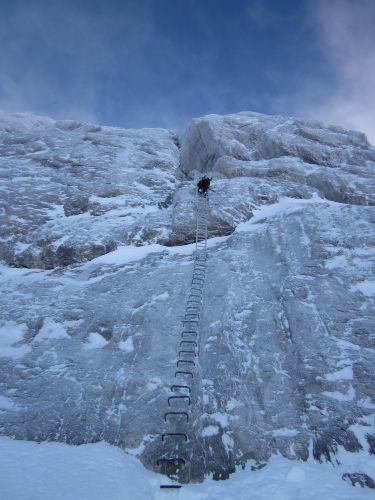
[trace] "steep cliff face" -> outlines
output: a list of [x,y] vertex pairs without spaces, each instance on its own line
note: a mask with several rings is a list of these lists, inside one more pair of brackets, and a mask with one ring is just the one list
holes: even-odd
[[167,130],[157,129],[125,130],[90,125],[72,121],[54,121],[23,114],[0,117],[0,143],[3,213],[0,254],[7,264],[19,267],[50,269],[90,260],[115,249],[122,244],[142,245],[146,243],[165,241],[170,214],[164,211],[171,205],[178,178],[179,153],[177,136]]
[[223,478],[238,465],[252,458],[259,465],[277,451],[290,458],[332,458],[338,444],[353,452],[362,448],[374,454],[375,270],[375,152],[363,134],[313,122],[248,113],[225,116],[210,116],[193,120],[181,140],[166,130],[124,130],[21,116],[1,116],[1,162],[3,212],[1,286],[2,291],[0,421],[2,434],[33,440],[58,440],[76,444],[104,439],[138,454],[147,467],[153,467],[160,448],[160,432],[173,374],[185,302],[192,271],[194,230],[195,178],[203,172],[213,177],[209,221],[210,244],[199,345],[199,372],[194,389],[191,448],[195,481],[210,471]]

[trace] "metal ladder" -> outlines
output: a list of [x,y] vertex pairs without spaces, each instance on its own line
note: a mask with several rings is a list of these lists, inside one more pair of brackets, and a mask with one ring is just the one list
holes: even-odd
[[[181,483],[187,483],[190,479],[190,469],[191,451],[189,447],[189,433],[191,436],[191,416],[196,394],[194,384],[196,378],[198,366],[199,325],[203,306],[203,292],[206,270],[209,202],[208,193],[205,195],[196,193],[196,243],[193,272],[184,314],[174,377],[167,400],[167,409],[164,414],[163,423],[167,430],[161,434],[162,452],[157,462],[160,472]],[[159,488],[180,488],[180,484],[162,484]]]

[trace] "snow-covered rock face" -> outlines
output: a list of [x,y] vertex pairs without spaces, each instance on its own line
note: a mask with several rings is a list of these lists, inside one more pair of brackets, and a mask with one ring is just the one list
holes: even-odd
[[320,122],[304,122],[298,119],[268,116],[247,112],[223,117],[214,115],[193,120],[185,133],[181,153],[181,169],[188,174],[194,169],[204,172],[211,172],[217,179],[251,178],[255,192],[252,197],[265,191],[266,184],[279,186],[277,191],[262,195],[291,196],[302,198],[309,197],[316,189],[324,198],[342,203],[359,204],[374,204],[375,196],[372,182],[367,182],[374,160],[374,150],[369,144],[364,134],[334,126],[326,127]]
[[164,241],[167,237],[166,229],[170,224],[165,209],[171,205],[176,182],[179,157],[177,137],[169,131],[159,129],[125,130],[88,125],[72,121],[55,121],[22,115],[0,116],[0,162],[2,213],[2,222],[0,255],[8,264],[23,267],[49,269],[89,260],[113,250],[120,244],[139,244]]
[[23,439],[82,443],[103,440],[134,451],[148,467],[154,468],[162,446],[160,435],[180,340],[181,320],[192,274],[193,246],[180,246],[194,240],[194,178],[202,172],[213,175],[209,235],[219,237],[210,243],[199,346],[199,375],[194,381],[191,443],[193,480],[200,480],[208,471],[225,478],[235,466],[253,458],[257,468],[276,451],[289,458],[332,457],[339,444],[352,451],[362,448],[375,454],[375,334],[375,152],[362,134],[312,122],[246,113],[221,117],[213,115],[192,121],[182,139],[180,159],[177,136],[166,130],[124,130],[33,118],[1,116],[1,196],[3,204],[1,290],[3,315],[0,324],[0,432]]

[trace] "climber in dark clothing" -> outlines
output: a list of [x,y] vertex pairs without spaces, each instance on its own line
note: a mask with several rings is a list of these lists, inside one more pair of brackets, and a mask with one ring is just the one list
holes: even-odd
[[200,194],[207,195],[207,192],[210,186],[211,179],[207,176],[204,176],[199,180],[197,184],[198,192]]

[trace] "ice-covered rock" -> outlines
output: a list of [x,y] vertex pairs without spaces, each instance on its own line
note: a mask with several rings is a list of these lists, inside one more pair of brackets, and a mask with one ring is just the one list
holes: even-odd
[[[294,118],[287,118],[279,116],[269,116],[251,112],[245,112],[226,116],[212,115],[192,120],[184,136],[181,151],[181,169],[187,173],[194,169],[202,171],[214,171],[218,160],[224,157],[242,161],[272,160],[284,157],[299,158],[303,163],[339,168],[345,165],[360,165],[373,160],[373,153],[365,135],[359,132],[348,130],[335,126],[326,127],[319,121],[304,121]],[[226,171],[224,167],[219,167],[222,174],[232,178],[233,174],[230,168]]]
[[126,130],[91,125],[73,121],[57,121],[24,115],[4,115],[0,115],[0,161],[2,216],[0,254],[8,264],[23,267],[49,269],[89,260],[113,250],[120,244],[140,244],[164,241],[168,237],[167,229],[170,225],[170,207],[178,175],[179,153],[176,136],[169,131],[160,129]]
[[194,381],[191,446],[193,481],[212,471],[217,478],[226,477],[237,465],[253,459],[252,467],[260,468],[274,452],[293,459],[333,459],[339,445],[353,452],[362,448],[374,454],[375,319],[375,152],[363,134],[315,122],[249,113],[224,116],[209,116],[193,120],[181,140],[172,132],[160,129],[124,130],[22,115],[0,117],[2,227],[1,308],[0,394],[8,404],[0,412],[0,433],[23,439],[62,441],[75,444],[104,440],[130,450],[141,458],[147,467],[154,468],[161,444],[160,437],[180,339],[181,323],[192,271],[193,249],[195,222],[195,179],[204,172],[213,177],[209,221],[209,236],[223,236],[210,243],[199,346],[199,374]]

